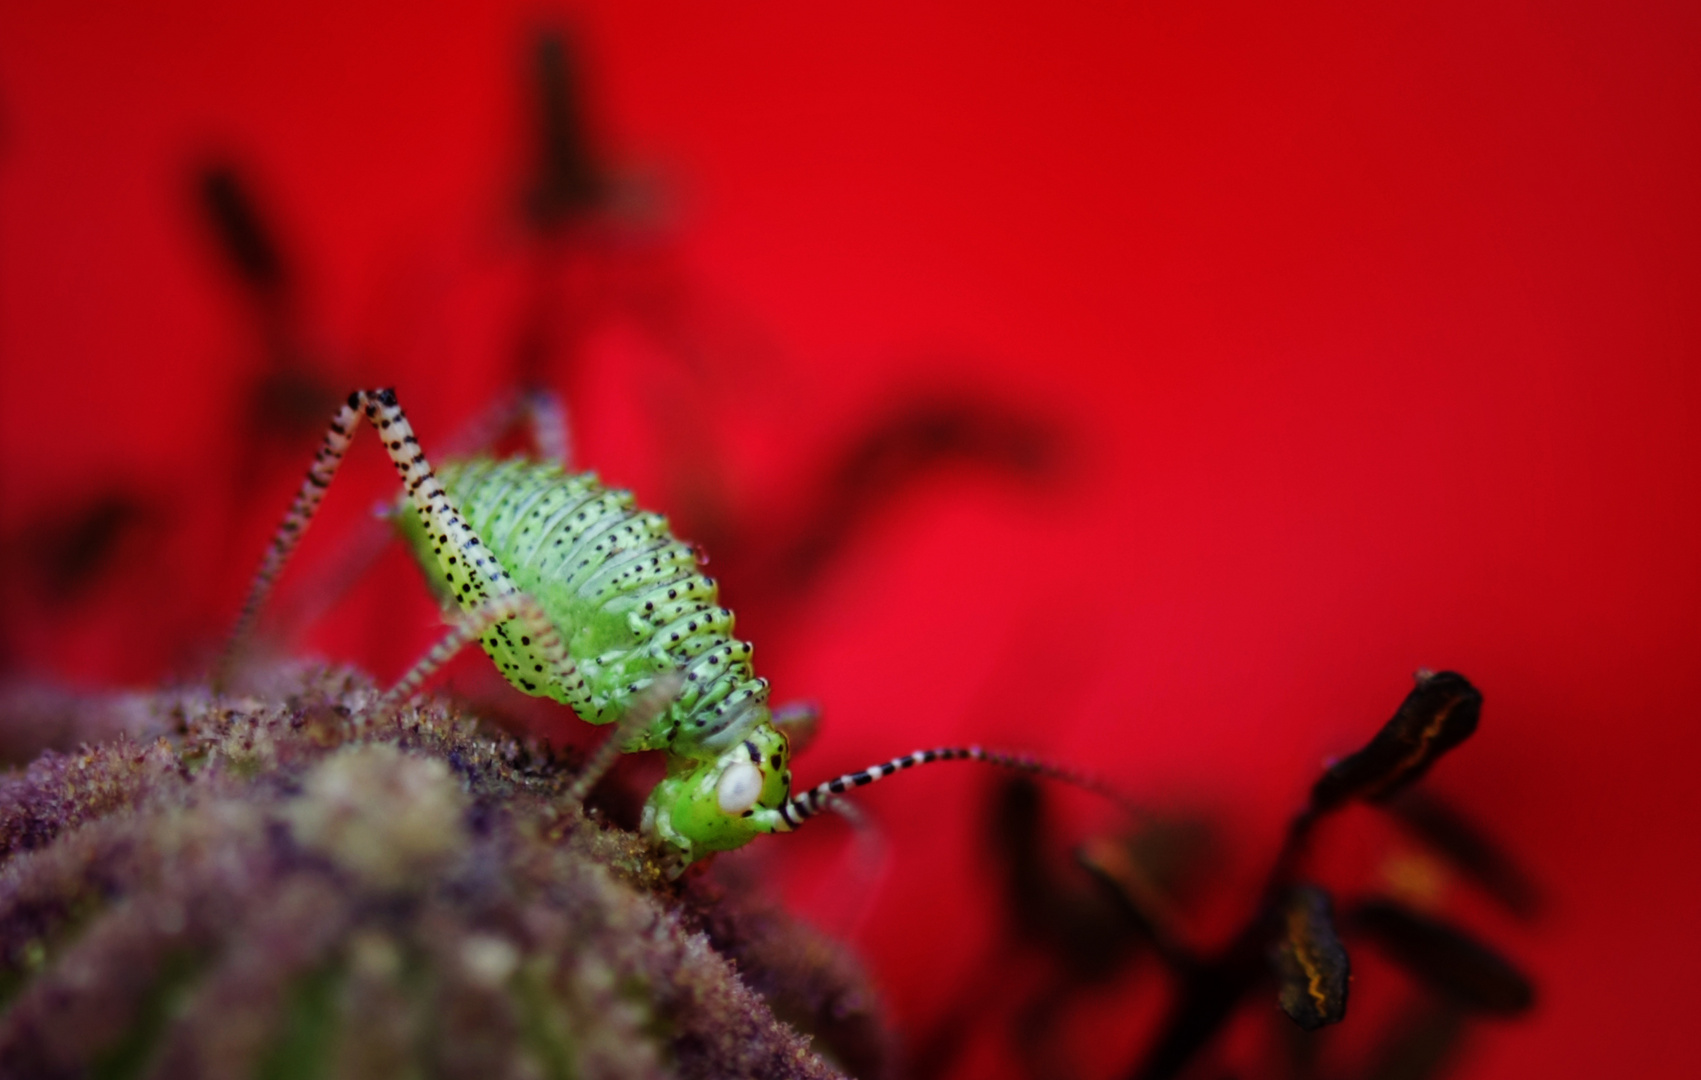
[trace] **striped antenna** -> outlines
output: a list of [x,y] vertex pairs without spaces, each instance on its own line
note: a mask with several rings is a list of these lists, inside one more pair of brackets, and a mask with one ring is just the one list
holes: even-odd
[[863,787],[915,766],[943,761],[964,760],[980,761],[1020,772],[1046,777],[1091,791],[1110,800],[1129,813],[1138,815],[1142,810],[1118,790],[1098,777],[1023,755],[990,750],[977,746],[937,748],[917,751],[822,783],[782,804],[779,813],[791,831],[824,809],[832,807],[839,796],[854,788]]

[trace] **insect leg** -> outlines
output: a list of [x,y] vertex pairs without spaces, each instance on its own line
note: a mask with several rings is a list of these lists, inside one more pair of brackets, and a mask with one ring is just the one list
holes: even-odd
[[536,385],[524,393],[523,406],[540,460],[559,465],[565,470],[570,467],[572,443],[570,422],[561,398],[551,390]]
[[467,644],[492,630],[506,638],[505,622],[516,621],[522,643],[548,666],[544,677],[566,688],[582,682],[556,628],[533,598],[519,591],[505,568],[456,509],[426,459],[392,391],[361,392],[364,415],[379,432],[428,533],[450,589],[466,613],[459,626],[425,656],[380,702],[386,705],[410,696],[433,672]]
[[356,397],[352,396],[337,412],[293,502],[264,557],[226,645],[215,666],[212,683],[215,691],[222,690],[274,583],[312,519],[351,442],[359,420]]
[[[420,447],[391,389],[357,392],[349,401],[358,402],[365,417],[378,431],[423,524],[450,593],[465,612],[476,612],[493,600],[523,596],[504,566],[454,506]],[[583,683],[565,652],[558,635],[535,601],[526,601],[516,610],[527,618],[519,623],[520,645],[531,649],[539,627],[548,630],[549,650],[538,655],[550,666],[538,674],[565,689]],[[488,628],[505,641],[509,636],[508,620],[498,620]]]
[[565,408],[559,396],[545,387],[534,386],[519,392],[504,395],[454,435],[446,445],[448,458],[457,458],[485,454],[505,435],[523,420],[540,461],[569,467],[571,440],[569,422]]
[[813,741],[819,730],[820,720],[820,708],[812,702],[793,702],[773,710],[772,722],[775,727],[786,735],[790,753],[796,755],[803,752]]
[[[473,611],[492,600],[520,593],[508,573],[456,509],[429,464],[392,389],[353,392],[332,421],[323,443],[261,566],[223,657],[215,671],[214,688],[222,687],[236,653],[247,636],[275,580],[314,515],[351,442],[361,416],[376,429],[430,537],[450,589],[463,610]],[[571,667],[551,672],[554,678],[571,678]],[[498,623],[496,633],[505,635],[505,628]]]
[[464,614],[455,627],[407,672],[378,702],[380,710],[410,699],[432,674],[468,644],[480,638],[494,626],[513,618],[531,642],[531,647],[551,665],[557,678],[569,681],[578,677],[558,632],[536,601],[528,594],[516,592],[492,600]]
[[567,792],[567,799],[580,804],[622,752],[627,742],[643,733],[677,698],[684,684],[684,677],[678,670],[661,674],[634,698],[616,728],[590,756]]

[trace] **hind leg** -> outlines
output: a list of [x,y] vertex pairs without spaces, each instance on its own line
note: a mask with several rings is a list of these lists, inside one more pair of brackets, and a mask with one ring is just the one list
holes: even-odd
[[[390,521],[405,504],[405,495],[376,505],[372,519],[342,539],[339,554],[304,587],[295,591],[294,603],[285,603],[274,621],[281,627],[280,636],[287,640],[302,628],[316,623],[370,568],[397,533]],[[570,433],[566,412],[558,395],[548,389],[538,388],[506,397],[466,425],[447,442],[447,457],[468,457],[485,452],[518,423],[524,420],[540,459],[568,468]]]
[[[524,617],[526,622],[547,621],[535,603],[522,595],[505,569],[455,507],[431,467],[392,390],[354,391],[333,419],[307,475],[264,558],[215,673],[214,688],[221,689],[276,580],[310,524],[353,439],[362,418],[377,431],[410,499],[428,532],[440,570],[459,606],[475,618],[481,609],[508,613],[483,628],[506,640],[508,622]],[[549,662],[543,677],[557,684],[570,687],[578,678],[564,649],[556,647],[538,654]],[[447,654],[434,660],[419,680],[447,658]],[[559,644],[559,636],[551,626],[547,637]]]
[[406,701],[439,669],[469,644],[511,619],[529,641],[529,645],[560,678],[580,679],[556,629],[534,598],[522,592],[515,592],[489,601],[466,613],[452,630],[441,640],[383,695],[378,705],[381,709]]
[[541,386],[534,386],[502,397],[455,435],[447,445],[450,457],[466,457],[484,454],[519,423],[524,423],[540,461],[560,465],[564,470],[570,467],[571,451],[571,430],[566,410],[559,395]]

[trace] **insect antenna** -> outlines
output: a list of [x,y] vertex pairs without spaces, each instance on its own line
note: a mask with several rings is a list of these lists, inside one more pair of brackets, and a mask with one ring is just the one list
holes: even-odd
[[626,743],[640,734],[673,703],[682,690],[685,680],[681,673],[674,671],[659,676],[632,700],[625,715],[617,724],[615,729],[588,758],[566,793],[566,799],[581,804],[625,749]]
[[979,746],[927,748],[829,780],[791,798],[780,807],[781,818],[793,829],[838,802],[837,798],[852,789],[866,786],[912,767],[943,761],[972,760],[1067,783],[1102,796],[1131,814],[1138,815],[1142,810],[1117,789],[1099,777],[1025,755],[985,749]]

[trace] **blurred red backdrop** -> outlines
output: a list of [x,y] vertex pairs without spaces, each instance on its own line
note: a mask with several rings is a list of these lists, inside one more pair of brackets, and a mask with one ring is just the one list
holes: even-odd
[[[561,22],[583,43],[597,146],[633,181],[603,269],[648,315],[610,318],[573,347],[580,459],[664,510],[677,497],[658,447],[700,412],[728,504],[752,521],[786,520],[833,451],[897,395],[968,388],[1063,425],[1064,480],[1038,489],[971,472],[922,483],[860,531],[813,591],[791,603],[728,595],[778,695],[822,701],[829,722],[798,773],[806,781],[920,745],[981,739],[1094,766],[1137,793],[1215,807],[1233,827],[1234,880],[1252,880],[1322,757],[1351,748],[1388,715],[1419,665],[1464,671],[1487,696],[1482,731],[1432,781],[1522,855],[1554,896],[1548,917],[1528,928],[1485,913],[1476,925],[1530,967],[1542,995],[1532,1019],[1482,1030],[1461,1076],[1693,1075],[1701,1060],[1684,1030],[1699,996],[1697,727],[1701,436],[1701,13],[1685,4],[1529,4],[1068,6],[684,4],[298,4],[285,8],[166,3],[8,4],[0,13],[0,531],[8,543],[5,642],[12,673],[141,685],[190,671],[230,613],[313,443],[283,440],[249,470],[236,431],[263,344],[194,207],[192,170],[218,158],[250,177],[300,277],[292,325],[328,383],[394,383],[429,447],[510,382],[541,258],[521,222],[528,32]],[[872,791],[865,800],[891,835],[892,864],[856,937],[911,1037],[939,1018],[998,920],[974,830],[986,778],[945,768]],[[312,638],[314,648],[392,676],[429,637],[435,615],[404,563],[389,558]],[[83,507],[118,492],[127,554],[88,588],[43,601],[31,556]],[[773,840],[755,860],[803,904],[821,903],[844,836]],[[365,452],[316,537],[322,558],[385,489],[384,463]],[[664,400],[668,342],[714,376],[701,411]],[[1102,1026],[1084,1051],[1109,1076],[1137,1039]],[[1150,991],[1121,997],[1149,1015]]]

